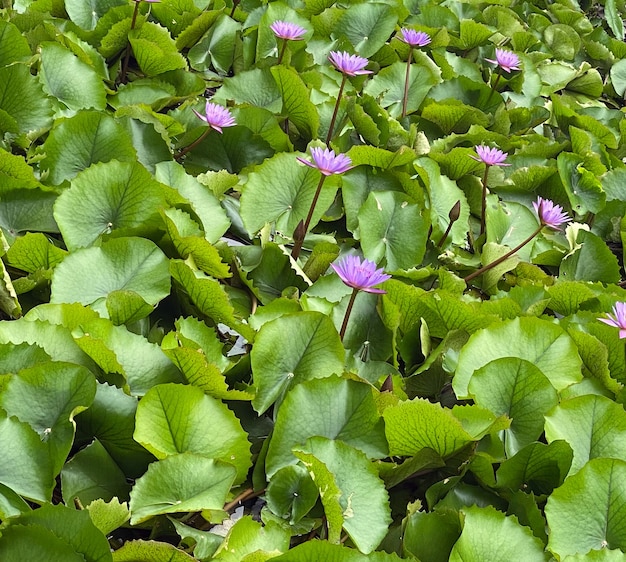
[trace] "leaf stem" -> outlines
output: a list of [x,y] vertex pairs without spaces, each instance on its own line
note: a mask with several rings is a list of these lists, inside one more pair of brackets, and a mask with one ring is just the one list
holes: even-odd
[[403,99],[402,112],[402,118],[406,117],[408,101],[409,85],[409,80],[413,48],[412,50],[412,46],[409,51],[409,54],[407,59],[407,63],[405,79]]
[[299,257],[304,239],[310,225],[315,208],[324,182],[326,178],[326,176],[322,174],[315,193],[305,221],[302,226],[299,224],[294,233],[294,246],[292,250],[291,256],[295,261]]
[[328,146],[332,137],[334,127],[338,112],[340,102],[347,78],[346,74],[342,74],[342,80],[338,94],[337,99],[329,127],[326,140],[326,145]]
[[495,267],[513,255],[540,233],[544,225],[540,225],[531,235],[518,245],[514,248],[502,256],[494,261],[482,267],[471,274],[465,277],[464,280],[466,283],[477,277],[481,275],[487,271]]
[[344,337],[347,327],[350,315],[359,289],[354,288],[352,293],[346,310],[341,328],[339,334],[342,341]]

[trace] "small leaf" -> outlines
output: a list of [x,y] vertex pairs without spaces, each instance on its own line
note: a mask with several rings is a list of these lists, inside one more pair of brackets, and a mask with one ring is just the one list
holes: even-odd
[[43,170],[48,170],[48,181],[56,186],[66,180],[70,180],[80,172],[96,162],[107,162],[114,159],[127,162],[134,161],[137,155],[127,132],[111,117],[106,114],[92,111],[82,111],[71,117],[55,121],[55,125],[43,145],[43,151],[46,155],[41,164]]
[[206,240],[197,223],[188,215],[181,210],[169,209],[162,212],[163,219],[168,233],[176,250],[182,258],[186,259],[191,256],[196,266],[205,273],[220,280],[231,276],[229,265],[224,264],[218,251],[213,245]]
[[208,70],[211,66],[219,73],[223,75],[228,74],[233,62],[237,40],[237,34],[240,32],[241,24],[226,15],[228,14],[221,13],[200,40],[190,49],[188,54],[189,62],[192,68],[199,71],[203,71]]
[[30,58],[31,54],[31,50],[28,42],[16,25],[8,21],[3,20],[0,24],[0,67],[8,66],[15,62]]
[[94,440],[91,444],[81,450],[71,459],[66,463],[61,472],[61,482],[64,502],[68,505],[73,505],[75,499],[79,499],[82,505],[86,506],[97,500],[102,502],[111,500],[118,497],[127,498],[130,491],[130,486],[126,481],[126,476],[112,459],[104,447],[98,440]]
[[259,560],[266,560],[289,549],[289,532],[270,521],[265,525],[255,521],[249,516],[245,516],[237,520],[228,533],[224,541],[215,554],[212,559],[225,562],[238,562],[242,560],[254,560],[257,555]]
[[[179,453],[189,452],[230,463],[237,469],[236,483],[243,481],[250,466],[250,445],[238,419],[222,402],[205,394],[194,386],[169,384],[156,386],[149,390],[138,405],[134,438],[159,459],[163,459]],[[219,427],[219,431],[211,431],[208,425],[209,421],[212,427]]]
[[[547,520],[550,530],[548,546],[549,550],[561,557],[571,554],[584,554],[592,550],[626,548],[625,514],[626,510],[626,461],[606,458],[597,458],[591,460],[576,474],[566,479],[562,486],[554,491],[548,499],[545,510]],[[591,504],[586,500],[593,498]]]
[[542,443],[533,443],[522,449],[513,456],[507,459],[501,464],[496,473],[497,484],[498,488],[503,489],[530,491],[537,495],[548,495],[556,488],[562,484],[566,477],[570,468],[573,453],[571,448],[564,440],[552,441],[549,445]]
[[196,306],[202,314],[210,318],[216,323],[223,323],[236,330],[243,336],[250,341],[254,339],[254,333],[247,324],[243,323],[235,317],[235,310],[223,286],[216,280],[199,271],[196,271],[185,262],[178,260],[170,260],[170,270],[172,277],[185,292],[192,304]]
[[49,94],[57,99],[70,109],[76,111],[82,109],[94,108],[100,110],[104,110],[106,103],[106,92],[104,83],[96,71],[88,64],[82,61],[69,50],[57,43],[45,42],[40,46],[41,54],[41,70],[40,75],[45,89]]
[[128,477],[136,478],[144,473],[149,463],[155,458],[133,439],[137,406],[137,399],[126,394],[122,389],[104,384],[98,384],[94,401],[90,408],[77,416],[78,439],[83,442],[89,442],[95,438],[101,443],[110,456]]
[[518,357],[535,364],[550,381],[558,392],[582,379],[581,362],[574,343],[564,330],[551,322],[537,318],[520,317],[476,332],[462,349],[459,356],[457,369],[453,381],[455,391],[458,397],[468,397],[468,385],[474,371],[493,360],[502,357]]
[[16,417],[10,417],[0,408],[0,448],[4,453],[0,458],[0,482],[22,496],[39,503],[50,502],[55,483],[54,478],[53,463],[49,456],[49,449],[47,444],[43,443],[34,429],[27,423],[20,422]]
[[450,553],[454,544],[458,539],[461,533],[461,522],[456,512],[442,510],[430,512],[417,511],[407,516],[402,541],[404,552],[422,560],[427,560],[431,562],[448,562]]
[[461,511],[463,519],[463,530],[459,539],[453,547],[450,557],[450,562],[462,562],[466,560],[491,559],[516,559],[528,562],[545,562],[544,545],[539,539],[533,536],[529,528],[519,524],[515,517],[506,516],[490,506],[485,508],[477,507],[466,507]]
[[626,58],[618,61],[611,66],[610,73],[612,84],[618,96],[623,96],[626,92]]
[[159,514],[180,513],[208,510],[221,510],[236,475],[235,466],[199,455],[187,452],[182,454],[171,456],[150,465],[147,472],[137,480],[130,495],[131,524],[135,525]]
[[546,417],[545,429],[548,442],[561,439],[570,444],[574,453],[570,474],[575,474],[590,460],[597,457],[605,457],[626,460],[626,413],[621,406],[602,396],[584,395],[564,401],[553,409]]
[[377,410],[372,390],[369,385],[335,377],[331,377],[303,382],[295,387],[287,395],[278,412],[266,459],[266,471],[269,479],[280,468],[297,462],[291,451],[294,446],[304,444],[309,437],[318,436],[340,440],[362,451],[370,458],[382,458],[388,455],[382,420]]
[[414,456],[424,449],[430,448],[442,457],[450,456],[475,439],[463,427],[460,421],[447,409],[438,404],[432,403],[424,399],[414,399],[414,400],[402,402],[397,405],[386,408],[383,414],[390,455],[395,456]]
[[[299,222],[305,220],[320,179],[320,173],[316,170],[300,164],[292,153],[281,153],[266,161],[249,174],[247,182],[244,184],[241,199],[241,216],[245,226],[250,234],[256,233],[267,223],[276,222],[276,229],[288,236],[292,235]],[[315,225],[333,202],[337,186],[337,179],[331,176],[325,180],[311,220],[311,228]]]
[[382,482],[378,477],[374,467],[363,453],[339,441],[334,441],[319,436],[308,439],[305,446],[294,449],[294,453],[304,464],[319,489],[322,502],[328,521],[330,542],[338,545],[342,526],[360,551],[367,554],[373,551],[386,535],[391,519],[387,493]]
[[[285,393],[294,385],[307,380],[326,377],[343,371],[344,358],[345,352],[338,334],[330,318],[320,312],[302,312],[279,317],[263,325],[257,335],[251,353],[251,363],[253,378],[257,393],[253,401],[253,406],[258,413],[263,413],[277,400],[281,400]],[[283,336],[289,334],[288,339]]]
[[498,416],[505,414],[512,420],[510,428],[505,430],[503,439],[507,456],[512,456],[525,446],[537,440],[543,432],[543,417],[558,401],[557,393],[547,377],[531,363],[522,359],[506,357],[494,360],[474,372],[469,384],[469,391],[478,405],[488,409]]
[[[391,116],[398,117],[402,110],[402,102],[404,94],[404,88],[406,68],[406,64],[402,62],[396,62],[381,70],[364,88],[365,93],[379,99],[382,106],[388,109]],[[418,51],[414,56],[415,63],[411,65],[409,77],[409,88],[407,112],[412,113],[418,109],[432,87],[441,81],[441,70],[424,54]]]
[[[37,509],[23,514],[17,518],[10,520],[9,525],[25,525],[31,528],[44,528],[50,531],[59,539],[69,546],[87,562],[103,562],[112,561],[111,552],[106,537],[95,527],[86,511],[78,510],[61,505],[51,505],[47,504]],[[2,540],[5,536],[3,531]]]
[[[31,74],[28,65],[14,64],[0,69],[0,113],[5,112],[15,123],[19,132],[26,133],[47,128],[51,122],[52,114],[51,100],[45,95],[39,81]],[[0,124],[0,130],[4,129]]]
[[[160,224],[158,213],[159,209],[165,206],[165,199],[160,185],[154,181],[146,169],[138,163],[112,161],[93,165],[79,174],[72,180],[70,189],[64,191],[56,201],[54,215],[69,250],[92,245],[101,237],[109,234],[130,236],[135,235],[147,237],[154,234]],[[81,208],[80,214],[75,212],[75,208]]]
[[91,406],[95,393],[95,376],[84,367],[67,363],[49,362],[39,364],[21,371],[9,380],[0,395],[0,406],[11,416],[17,417],[20,421],[28,423],[38,434],[49,450],[49,454],[55,475],[60,471],[68,455],[73,442],[75,426],[73,416]]
[[268,505],[272,512],[294,524],[300,521],[314,506],[319,496],[317,488],[307,471],[301,465],[291,465],[280,468],[270,480],[265,494]]
[[617,258],[609,248],[602,238],[584,229],[580,229],[577,233],[573,234],[576,238],[576,249],[566,256],[561,263],[559,272],[562,279],[567,280],[586,281],[608,283],[617,283],[622,278]]
[[217,242],[230,226],[230,221],[216,196],[210,191],[206,189],[207,186],[200,182],[200,178],[197,179],[186,173],[184,168],[175,161],[157,163],[155,177],[158,181],[174,188],[189,202],[191,209],[198,217],[204,233],[204,237],[211,243]]
[[624,39],[624,25],[621,13],[616,0],[606,0],[604,7],[606,20],[616,39],[623,41]]
[[[152,242],[144,238],[117,238],[104,243],[99,247],[81,249],[69,255],[65,259],[54,271],[51,290],[51,303],[70,303],[79,302],[85,305],[98,306],[101,299],[118,290],[134,291],[148,303],[154,305],[167,296],[170,291],[170,282],[167,259],[158,247]],[[86,281],[90,279],[98,282]]]
[[35,177],[33,168],[27,164],[23,157],[9,153],[4,150],[0,149],[0,192],[7,192],[14,189],[23,189],[37,187],[40,185]]
[[348,9],[344,10],[342,15],[333,32],[338,35],[345,35],[351,42],[356,52],[365,57],[370,57],[383,47],[395,29],[398,18],[396,11],[392,6],[385,3],[367,3],[350,5]]
[[17,239],[8,250],[6,255],[7,263],[13,267],[29,273],[33,273],[39,270],[47,270],[52,269],[62,261],[67,254],[67,252],[55,246],[49,238],[42,234],[28,233]]
[[[360,238],[365,257],[377,263],[384,259],[384,266],[387,271],[394,271],[400,269],[408,270],[421,264],[426,248],[426,242],[428,234],[428,223],[422,217],[419,206],[411,203],[407,197],[397,192],[375,192],[370,194],[358,214]],[[405,236],[409,232],[413,234],[409,237]]]
[[94,524],[104,535],[108,535],[114,530],[118,528],[128,521],[130,517],[127,502],[120,503],[117,498],[113,498],[110,502],[105,502],[101,498],[90,503],[87,507],[90,516]]
[[128,34],[128,39],[132,47],[134,55],[143,73],[148,76],[154,76],[174,69],[186,68],[186,61],[178,51],[174,42],[166,29],[153,22],[144,22],[140,27],[130,30]]
[[99,20],[110,8],[115,6],[126,5],[125,0],[67,0],[65,3],[65,8],[71,20],[78,26],[87,30],[93,30]]

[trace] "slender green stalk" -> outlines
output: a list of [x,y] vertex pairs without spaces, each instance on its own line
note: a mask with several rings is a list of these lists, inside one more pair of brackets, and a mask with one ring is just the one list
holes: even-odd
[[486,102],[484,106],[488,106],[489,103],[495,91],[496,92],[497,91],[497,87],[501,78],[501,74],[497,74],[497,76],[495,82],[492,87]]
[[482,267],[471,274],[465,277],[464,280],[466,283],[479,276],[500,264],[513,255],[540,233],[544,225],[540,225],[531,235],[513,249],[494,261]]
[[407,60],[407,65],[406,70],[404,90],[403,98],[402,113],[402,118],[406,117],[408,101],[410,71],[412,59],[412,53],[414,49],[410,48],[409,53]]
[[305,221],[303,225],[298,225],[294,234],[294,246],[291,255],[294,260],[297,260],[300,254],[305,236],[308,231],[317,202],[326,176],[322,174],[319,182]]
[[482,195],[481,218],[481,224],[480,233],[481,237],[485,232],[486,228],[486,206],[487,188],[487,184],[488,174],[490,166],[489,164],[485,164],[485,169],[482,181]]
[[342,74],[342,80],[338,94],[337,100],[335,106],[331,120],[326,140],[326,145],[328,146],[332,137],[335,124],[342,95],[345,85],[347,78],[347,74]]
[[[119,79],[119,83],[125,83],[128,69],[129,61],[130,57],[131,49],[130,41],[128,41],[126,52],[124,60]],[[140,2],[136,0],[131,22],[130,31],[132,31],[135,27]]]
[[179,160],[186,154],[194,148],[204,140],[211,131],[211,127],[207,127],[207,129],[203,132],[201,136],[189,145],[174,155],[175,160]]
[[339,334],[342,341],[344,337],[347,327],[350,315],[359,289],[354,288],[352,293],[346,310],[341,328]]

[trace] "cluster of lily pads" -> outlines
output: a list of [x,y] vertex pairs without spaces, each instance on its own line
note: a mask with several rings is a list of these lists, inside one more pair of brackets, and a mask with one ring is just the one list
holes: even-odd
[[4,0],[0,14],[0,560],[344,561],[621,560],[626,559],[626,354],[626,296],[623,272],[626,202],[626,52],[622,2],[389,0],[338,3],[328,0]]

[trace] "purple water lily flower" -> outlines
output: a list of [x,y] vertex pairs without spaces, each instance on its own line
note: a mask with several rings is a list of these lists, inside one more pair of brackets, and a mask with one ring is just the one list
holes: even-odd
[[537,201],[532,203],[542,225],[547,226],[555,230],[561,230],[561,225],[571,221],[571,218],[564,212],[562,207],[553,203],[552,201],[538,197]]
[[622,339],[626,338],[626,302],[617,302],[613,307],[613,314],[607,313],[607,318],[599,318],[600,321],[611,326],[619,328],[619,338]]
[[487,61],[497,65],[501,68],[506,72],[509,73],[514,70],[520,70],[520,60],[518,56],[511,51],[496,48],[496,59],[484,59]]
[[270,24],[270,28],[277,37],[286,40],[291,40],[293,41],[302,40],[306,33],[306,29],[294,23],[278,20]]
[[402,37],[398,38],[412,47],[422,47],[428,45],[431,41],[431,37],[426,33],[421,31],[417,31],[409,28],[402,28],[401,31]]
[[367,259],[361,260],[358,256],[348,255],[336,264],[331,264],[331,266],[345,284],[354,289],[361,290],[366,292],[383,294],[387,292],[385,290],[372,288],[375,286],[391,278],[391,275],[385,274],[382,268],[377,269],[375,263]]
[[334,174],[341,174],[353,168],[351,159],[347,156],[343,154],[335,154],[334,150],[314,147],[310,150],[313,162],[297,156],[297,160],[310,167],[318,169],[323,175],[328,176]]
[[194,109],[192,110],[196,115],[199,118],[208,124],[212,128],[222,134],[222,128],[237,125],[229,110],[226,108],[208,101],[206,103],[204,115]]
[[484,163],[488,166],[508,166],[511,164],[505,164],[504,161],[507,158],[508,154],[496,148],[490,148],[483,145],[475,146],[478,157],[469,155],[473,159]]
[[373,71],[364,70],[365,66],[369,63],[368,59],[356,55],[352,55],[346,52],[331,51],[328,58],[337,70],[348,76],[353,76],[371,74]]

